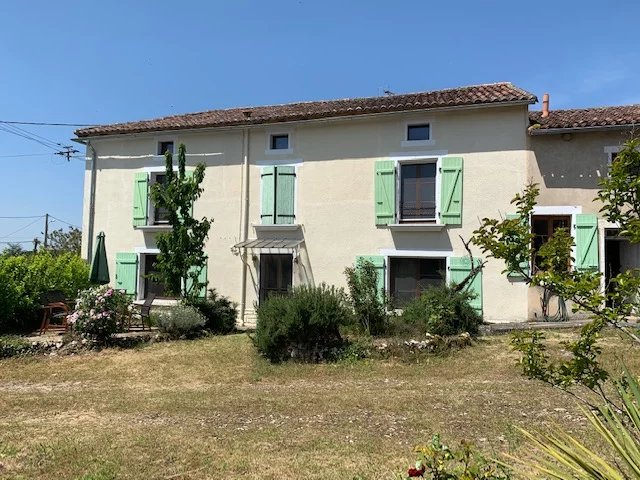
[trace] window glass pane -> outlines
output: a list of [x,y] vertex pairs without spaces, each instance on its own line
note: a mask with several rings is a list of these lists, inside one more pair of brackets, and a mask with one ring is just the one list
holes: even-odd
[[154,294],[159,298],[166,298],[170,297],[163,282],[150,278],[150,275],[159,273],[157,266],[158,255],[152,254],[144,254],[144,269],[145,297],[149,296],[149,294]]
[[174,153],[174,144],[171,140],[166,142],[159,142],[158,153],[159,155],[163,155],[167,152],[168,152],[172,154]]
[[535,235],[533,241],[533,263],[536,268],[540,268],[540,259],[537,254],[537,253],[541,246],[545,244],[557,229],[563,228],[570,232],[571,217],[562,215],[564,216],[532,216],[532,233]]
[[435,217],[436,198],[436,187],[435,183],[436,171],[436,163],[426,163],[424,164],[414,164],[402,165],[401,170],[401,219],[412,219],[433,220]]
[[419,125],[409,125],[407,128],[407,140],[412,141],[429,140],[430,136],[430,128],[429,124],[421,124]]
[[[154,212],[154,223],[168,223],[169,219],[169,214],[167,208],[156,207],[154,204],[153,208]],[[155,176],[155,183],[165,184],[166,179],[166,174],[159,174]]]
[[391,294],[398,307],[405,305],[410,301],[420,295],[426,288],[444,284],[445,278],[445,259],[441,258],[392,258],[390,261],[390,280]]
[[284,134],[285,135],[272,135],[271,138],[271,150],[287,149],[289,148],[288,135]]

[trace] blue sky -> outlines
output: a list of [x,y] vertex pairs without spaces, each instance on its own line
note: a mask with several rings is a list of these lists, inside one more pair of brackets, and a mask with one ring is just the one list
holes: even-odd
[[[539,96],[551,93],[551,108],[640,103],[640,42],[637,35],[640,1],[559,1],[549,2],[479,1],[409,1],[343,0],[123,1],[95,2],[61,0],[57,2],[7,0],[0,3],[1,35],[0,120],[70,123],[108,123],[226,107],[381,94],[385,88],[399,93],[509,80]],[[77,225],[81,223],[84,162],[80,158],[67,162],[50,148],[0,130],[2,179],[0,191],[0,216],[38,216],[47,212],[61,220]],[[29,240],[42,234],[44,219],[0,219],[0,242]],[[72,145],[73,127],[21,127],[62,145]],[[51,228],[66,226],[58,220]]]

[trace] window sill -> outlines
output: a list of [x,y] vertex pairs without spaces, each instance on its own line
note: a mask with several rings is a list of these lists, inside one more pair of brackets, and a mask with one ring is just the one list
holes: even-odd
[[[161,299],[155,298],[151,306],[152,308],[155,306],[159,307],[168,306],[175,306],[179,304],[179,299]],[[135,300],[133,303],[136,305],[140,305],[144,304],[145,300],[146,299],[141,299],[139,300]]]
[[303,227],[299,224],[276,224],[268,225],[256,224],[252,224],[253,228],[255,229],[256,233],[263,232],[273,232],[292,231],[296,231]]
[[435,140],[415,140],[411,141],[409,140],[405,140],[401,142],[401,147],[432,146],[436,145],[435,144]]
[[265,152],[266,155],[289,155],[293,153],[293,149],[291,148],[287,148],[289,149],[266,149]]
[[167,224],[161,224],[157,225],[152,225],[138,226],[134,227],[135,229],[140,230],[144,232],[151,232],[168,231],[172,229],[172,226]]
[[427,223],[401,223],[399,224],[389,224],[388,226],[391,230],[396,231],[440,231],[446,226],[445,224]]

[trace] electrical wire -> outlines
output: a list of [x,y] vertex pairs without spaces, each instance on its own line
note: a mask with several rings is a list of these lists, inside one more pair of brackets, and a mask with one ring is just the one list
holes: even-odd
[[34,224],[37,223],[40,219],[44,217],[45,216],[42,216],[37,219],[7,235],[1,236],[0,238],[6,238],[11,237],[11,236],[24,230]]
[[0,124],[13,124],[26,125],[49,126],[59,126],[82,127],[90,127],[97,126],[97,124],[84,124],[62,123],[35,122],[18,121],[14,121],[0,120]]
[[61,145],[53,142],[46,143],[39,139],[12,129],[10,128],[11,126],[4,125],[0,125],[0,130],[4,131],[11,134],[36,142],[46,147],[56,151],[61,150],[55,145]]
[[52,153],[35,153],[31,154],[24,154],[4,155],[0,155],[0,158],[12,158],[25,157],[46,156],[52,155]]
[[49,217],[67,225],[76,228],[81,228],[78,226],[60,219],[51,215],[49,215]]
[[45,216],[43,215],[39,215],[37,216],[0,216],[0,219],[25,219],[42,218]]

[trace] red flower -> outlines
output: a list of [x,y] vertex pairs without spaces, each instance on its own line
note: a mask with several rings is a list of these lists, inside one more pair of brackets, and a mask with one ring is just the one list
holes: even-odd
[[408,472],[408,476],[413,478],[414,477],[422,477],[425,472],[425,466],[423,466],[419,469],[413,467],[409,468]]

